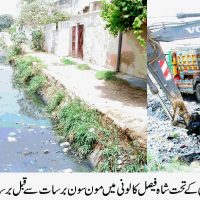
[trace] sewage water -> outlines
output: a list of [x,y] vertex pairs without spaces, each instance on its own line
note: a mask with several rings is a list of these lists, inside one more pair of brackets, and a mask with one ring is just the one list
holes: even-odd
[[45,106],[39,99],[28,96],[25,91],[15,87],[13,80],[13,71],[12,67],[0,63],[0,152],[0,172],[58,172],[62,171],[69,172],[71,171],[76,172],[87,172],[91,171],[90,164],[86,161],[81,161],[69,154],[64,154],[57,137],[53,130],[53,127],[50,119],[45,114]]

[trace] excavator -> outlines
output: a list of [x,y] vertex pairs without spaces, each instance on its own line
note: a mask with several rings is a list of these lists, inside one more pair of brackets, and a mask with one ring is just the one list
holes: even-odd
[[[200,135],[200,114],[197,110],[190,114],[185,105],[180,91],[177,85],[177,81],[174,75],[171,71],[165,55],[161,46],[160,42],[171,42],[175,40],[179,40],[195,38],[200,38],[200,20],[193,20],[191,21],[182,21],[178,23],[165,23],[148,26],[147,37],[147,71],[148,73],[147,78],[147,82],[150,90],[153,94],[158,96],[160,100],[162,106],[165,111],[172,122],[173,126],[184,126],[188,130],[188,134],[193,134]],[[159,90],[155,83],[155,80],[160,88],[164,93],[170,102],[172,107],[172,112],[167,107],[159,94]],[[200,88],[200,76],[194,76],[191,80],[194,92],[199,92]],[[189,18],[200,17],[200,13],[178,13],[176,17],[180,19]],[[200,75],[200,65],[198,71]]]

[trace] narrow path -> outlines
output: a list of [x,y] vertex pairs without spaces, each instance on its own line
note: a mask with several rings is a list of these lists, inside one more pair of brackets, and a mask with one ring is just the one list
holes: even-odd
[[78,70],[75,66],[62,64],[59,57],[51,54],[43,53],[33,53],[32,56],[35,56],[43,60],[47,67],[44,71],[47,75],[49,75],[58,81],[66,88],[69,93],[69,95],[78,97],[85,102],[91,107],[96,109],[110,118],[113,122],[115,124],[128,133],[131,138],[136,139],[142,146],[146,146],[146,126],[147,122],[146,101],[146,91],[138,88],[130,87],[130,85],[126,84],[117,83],[108,81],[104,81],[96,79],[94,70],[90,70],[84,71]]

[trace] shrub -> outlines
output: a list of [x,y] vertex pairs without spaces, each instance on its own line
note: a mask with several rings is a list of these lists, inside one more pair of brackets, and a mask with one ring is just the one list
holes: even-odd
[[66,65],[76,65],[76,62],[72,61],[71,60],[66,58],[62,58],[61,61],[63,63]]
[[142,29],[143,25],[145,25],[147,17],[147,1],[145,0],[122,0],[124,1],[118,0],[111,0],[113,1],[102,0],[103,4],[101,14],[102,18],[106,21],[106,27],[109,31],[109,32],[115,36],[117,36],[119,32],[124,32],[132,30],[134,30],[134,34],[135,34],[138,40],[143,48],[146,44],[144,38],[141,36],[143,32]]
[[101,165],[99,170],[103,172],[109,172],[107,171],[113,172],[117,172],[117,167],[118,165],[117,160],[118,162],[118,157],[120,154],[120,149],[117,144],[111,143],[112,144],[108,144],[103,151],[104,162]]
[[27,83],[35,76],[39,75],[43,66],[42,62],[37,58],[35,57],[30,56],[26,56],[24,57],[18,57],[20,58],[16,59],[16,63],[15,78],[18,82],[18,83],[22,84]]
[[34,94],[38,93],[38,92],[42,87],[45,83],[46,82],[46,78],[44,76],[40,75],[36,76],[31,79],[29,86],[28,84],[28,92],[32,93],[30,94]]
[[9,62],[15,58],[17,56],[23,53],[23,45],[26,44],[27,38],[24,32],[14,32],[16,31],[12,32],[11,37],[12,45],[9,49],[8,47],[7,59]]
[[49,111],[47,112],[52,112],[54,109],[55,111],[55,109],[62,101],[65,97],[64,93],[60,91],[56,93],[56,94],[52,99],[49,104],[47,110]]
[[32,48],[36,50],[42,50],[43,46],[43,42],[44,38],[42,31],[39,29],[35,29],[33,30],[31,36],[32,34]]
[[85,64],[78,64],[77,67],[78,69],[83,70],[89,70],[90,69],[89,65]]
[[110,71],[98,71],[96,74],[96,78],[100,80],[115,80],[116,78],[116,72]]
[[92,129],[94,129],[99,126],[99,118],[97,112],[94,110],[87,109],[79,100],[76,100],[71,102],[60,111],[58,120],[60,124],[60,126],[59,126],[62,130],[67,138],[73,143],[75,148],[78,149],[81,155],[84,156],[91,152],[96,141],[98,136],[97,135]]

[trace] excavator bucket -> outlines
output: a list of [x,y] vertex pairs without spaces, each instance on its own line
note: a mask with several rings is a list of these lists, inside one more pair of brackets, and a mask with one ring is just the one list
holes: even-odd
[[188,127],[188,133],[189,135],[193,134],[200,135],[200,117],[199,113],[196,112],[192,114],[190,120]]

